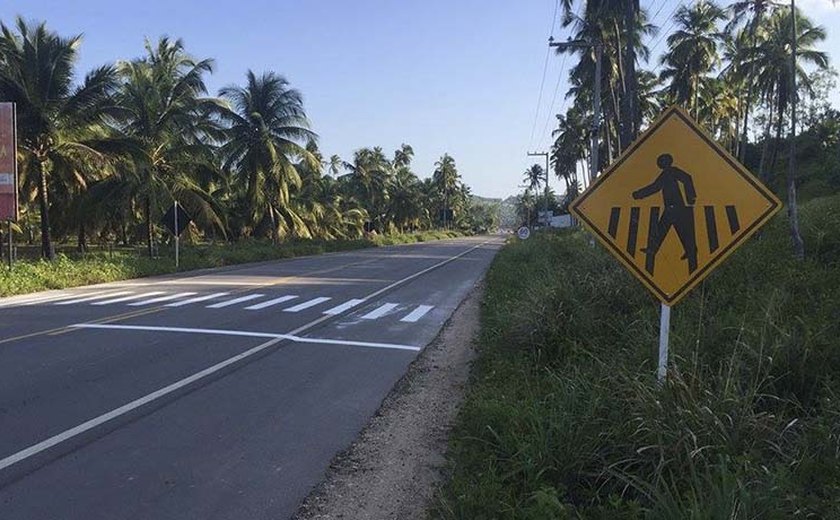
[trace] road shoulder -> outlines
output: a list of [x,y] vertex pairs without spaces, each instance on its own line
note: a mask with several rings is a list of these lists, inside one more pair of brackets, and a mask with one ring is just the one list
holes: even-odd
[[442,480],[449,433],[464,397],[472,361],[475,355],[474,341],[479,330],[479,311],[484,285],[480,280],[452,316],[436,339],[422,352],[385,400],[353,445],[334,458],[325,479],[305,500],[295,516],[295,520],[347,519],[424,518],[435,491]]

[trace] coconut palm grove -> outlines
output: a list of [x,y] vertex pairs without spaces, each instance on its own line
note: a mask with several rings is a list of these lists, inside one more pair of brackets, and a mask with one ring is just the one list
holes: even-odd
[[277,243],[294,239],[355,239],[367,234],[384,234],[435,229],[470,231],[493,227],[496,213],[472,200],[469,188],[461,180],[454,157],[444,154],[423,180],[412,169],[413,149],[408,143],[391,152],[376,146],[357,150],[352,157],[325,157],[319,152],[317,132],[307,118],[303,95],[279,72],[245,70],[242,84],[224,87],[216,94],[209,93],[204,81],[214,68],[214,59],[192,56],[182,40],[166,37],[146,42],[136,57],[118,57],[113,63],[88,71],[77,70],[76,61],[85,48],[81,35],[58,35],[44,22],[19,18],[3,23],[0,39],[0,99],[17,105],[21,204],[20,230],[29,242],[40,241],[41,257],[55,259],[55,243],[75,241],[78,251],[85,251],[91,243],[145,244],[151,256],[156,243],[168,240],[159,221],[176,200],[195,221],[189,232],[197,239],[220,241],[263,239]]

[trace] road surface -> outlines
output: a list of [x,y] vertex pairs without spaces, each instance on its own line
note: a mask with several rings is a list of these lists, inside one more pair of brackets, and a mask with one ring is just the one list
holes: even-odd
[[284,519],[293,514],[304,497],[322,478],[332,457],[352,442],[415,357],[431,340],[487,268],[503,240],[491,237],[472,238],[347,252],[0,299],[0,516],[3,520],[140,519]]

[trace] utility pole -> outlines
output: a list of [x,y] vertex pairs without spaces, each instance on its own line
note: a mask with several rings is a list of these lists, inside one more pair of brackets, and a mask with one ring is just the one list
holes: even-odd
[[552,37],[549,37],[549,47],[555,47],[561,52],[571,49],[578,48],[590,48],[594,50],[595,54],[595,78],[593,92],[593,118],[591,128],[590,178],[590,186],[594,182],[598,174],[599,160],[599,142],[601,111],[601,84],[603,53],[603,44],[600,42],[585,40],[569,40],[565,42],[555,42]]
[[[544,214],[547,215],[548,211],[548,199],[549,177],[549,153],[545,152],[527,152],[527,156],[544,156],[546,164],[545,173],[545,180],[544,207]],[[547,222],[546,225],[548,226],[551,222]],[[537,220],[539,223],[539,218]]]

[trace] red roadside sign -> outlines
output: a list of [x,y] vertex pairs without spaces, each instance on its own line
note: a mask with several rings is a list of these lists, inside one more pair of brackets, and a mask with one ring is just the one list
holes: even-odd
[[18,221],[18,191],[16,149],[16,131],[15,108],[14,103],[0,103],[0,220]]

